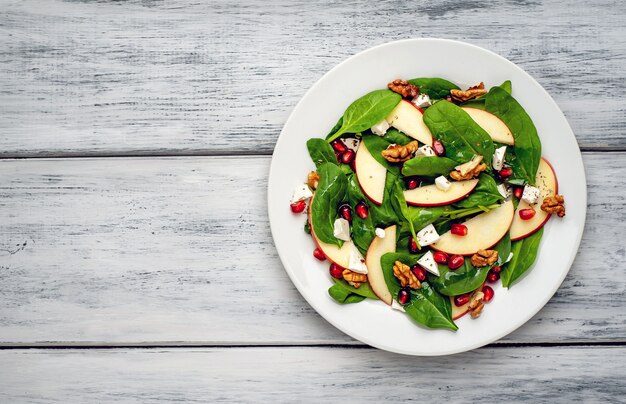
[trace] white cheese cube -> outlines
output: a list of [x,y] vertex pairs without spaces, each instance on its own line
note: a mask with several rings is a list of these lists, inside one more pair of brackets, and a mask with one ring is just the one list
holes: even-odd
[[512,194],[511,188],[507,186],[504,184],[499,184],[497,187],[497,188],[499,192],[505,199],[511,196]]
[[431,146],[426,145],[422,145],[424,146],[419,147],[415,153],[415,157],[423,156],[427,157],[436,155],[434,151]]
[[509,254],[509,255],[506,261],[504,262],[507,263],[513,258],[514,254],[512,252],[510,253]]
[[430,97],[426,94],[419,94],[418,96],[414,98],[411,102],[418,108],[423,108],[430,107],[432,104]]
[[355,138],[345,138],[347,139],[343,139],[343,142],[347,148],[352,150],[356,152],[360,143],[360,140]]
[[405,309],[394,299],[392,299],[392,301],[391,308],[393,309],[401,312],[405,312]]
[[376,228],[375,233],[377,237],[382,239],[383,238],[386,236],[386,233],[384,229],[380,228]]
[[470,171],[477,167],[483,159],[483,156],[479,155],[474,155],[471,160],[465,163],[455,167],[455,169],[459,171],[461,175],[465,175]]
[[365,263],[365,260],[362,255],[357,248],[353,245],[350,252],[348,269],[354,272],[362,274],[368,274],[368,269]]
[[350,235],[349,222],[343,218],[335,219],[334,225],[334,229],[333,233],[336,238],[345,241],[350,241]]
[[538,188],[528,185],[527,184],[524,188],[522,196],[522,198],[520,198],[530,204],[534,204],[537,203],[540,194],[540,190]]
[[312,197],[313,194],[307,184],[302,184],[300,185],[294,189],[293,194],[291,201],[291,203],[300,202],[298,201],[306,200]]
[[436,261],[434,259],[433,255],[431,251],[427,251],[417,262],[422,268],[431,273],[434,275],[438,276],[440,275]]
[[389,123],[384,119],[372,127],[371,126],[371,131],[376,135],[380,136],[384,136],[387,131],[390,127]]
[[419,245],[423,247],[427,246],[439,240],[440,236],[432,224],[430,224],[422,229],[416,234]]
[[448,191],[451,186],[451,184],[449,180],[444,176],[440,176],[435,179],[435,184],[438,189],[445,192]]
[[505,160],[506,146],[502,146],[495,150],[493,157],[493,160],[492,165],[494,170],[499,171],[503,168],[503,165]]

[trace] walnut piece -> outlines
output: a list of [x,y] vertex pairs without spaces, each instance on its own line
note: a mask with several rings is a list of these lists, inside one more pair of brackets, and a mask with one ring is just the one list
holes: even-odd
[[470,297],[469,307],[471,319],[472,318],[474,319],[479,317],[484,307],[483,298],[484,300],[484,293],[479,290],[475,290]]
[[399,94],[404,98],[415,98],[419,93],[419,88],[416,86],[405,81],[397,79],[387,84],[390,90]]
[[487,165],[483,162],[482,164],[483,156],[474,156],[471,160],[467,162],[456,167],[456,169],[450,173],[450,177],[457,181],[466,180],[472,179],[477,176],[483,171],[487,170]]
[[319,181],[319,176],[317,172],[315,171],[311,171],[308,175],[308,183],[309,187],[314,190],[317,188]]
[[413,155],[417,150],[419,146],[417,141],[413,141],[404,146],[393,144],[386,149],[381,152],[382,156],[388,161],[393,163],[397,163],[406,161],[412,158]]
[[541,208],[544,212],[551,214],[556,214],[560,217],[564,217],[565,215],[564,199],[563,195],[558,195],[548,196],[544,199],[542,203]]
[[345,280],[350,284],[356,288],[360,288],[361,284],[368,281],[367,275],[354,272],[348,269],[344,269],[343,273],[342,271],[343,279]]
[[480,250],[471,257],[471,264],[475,267],[481,267],[494,264],[498,258],[498,252],[495,250]]
[[487,90],[485,90],[483,81],[481,83],[475,86],[471,87],[464,91],[463,90],[451,89],[450,93],[452,100],[458,103],[465,102],[483,95],[487,93]]
[[395,276],[400,282],[403,287],[408,286],[413,289],[417,289],[421,288],[421,283],[413,273],[408,265],[406,265],[399,261],[395,261],[393,268],[393,272]]

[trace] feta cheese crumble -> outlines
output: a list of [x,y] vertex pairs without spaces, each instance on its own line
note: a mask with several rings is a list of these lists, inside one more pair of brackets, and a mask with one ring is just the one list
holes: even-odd
[[360,140],[355,138],[345,138],[347,139],[343,139],[343,142],[347,148],[356,152],[360,143]]
[[423,247],[427,246],[439,240],[440,236],[432,224],[430,224],[422,229],[416,234],[419,245]]
[[333,235],[338,239],[345,241],[349,241],[350,237],[349,222],[342,218],[340,218],[335,220],[334,224]]
[[419,147],[415,153],[415,156],[418,157],[422,156],[427,157],[434,156],[436,155],[434,151],[431,146],[426,145],[422,145],[424,146]]
[[503,168],[503,165],[505,160],[506,146],[502,146],[502,147],[497,148],[494,152],[492,165],[494,170],[499,171]]
[[383,238],[386,236],[386,233],[384,229],[380,228],[376,228],[375,232],[376,236],[377,237],[382,239]]
[[313,194],[307,184],[302,184],[300,185],[294,189],[293,194],[291,201],[292,204],[296,202],[302,201],[311,198]]
[[392,301],[391,308],[393,309],[401,312],[405,312],[405,309],[394,299],[392,299]]
[[368,274],[368,269],[365,263],[365,260],[359,251],[356,246],[353,245],[350,252],[348,269],[354,272],[362,274]]
[[438,189],[445,192],[448,191],[451,186],[451,184],[449,180],[444,176],[440,176],[435,179],[435,184]]
[[528,185],[527,184],[524,188],[523,192],[522,197],[521,199],[530,204],[534,204],[537,203],[539,197],[540,191],[538,188]]
[[504,184],[499,184],[497,187],[497,188],[499,192],[505,199],[511,196],[512,194],[511,188],[507,186]]
[[371,127],[371,131],[376,135],[380,136],[384,136],[387,131],[390,127],[389,122],[388,124],[387,120],[383,119],[383,120]]
[[440,274],[437,263],[436,262],[431,251],[428,251],[417,261],[418,265],[419,265],[427,271],[433,274],[434,275],[439,276]]
[[430,107],[432,104],[430,97],[426,94],[419,94],[418,96],[414,98],[411,102],[418,108],[423,108]]

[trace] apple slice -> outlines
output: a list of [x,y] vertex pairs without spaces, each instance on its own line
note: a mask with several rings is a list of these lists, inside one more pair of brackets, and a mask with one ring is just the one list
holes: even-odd
[[387,169],[375,159],[367,148],[365,142],[361,141],[357,151],[354,164],[357,178],[362,189],[368,198],[378,205],[382,204],[384,194],[386,175]]
[[[540,209],[542,203],[544,198],[551,195],[555,195],[558,191],[558,182],[553,168],[548,161],[542,158],[540,162],[536,176],[536,186],[539,188],[540,192],[537,204],[533,207],[521,199],[515,214],[510,231],[511,240],[518,240],[526,237],[534,233],[544,226],[546,222],[550,219],[551,215]],[[528,220],[522,220],[519,215],[519,210],[532,208],[536,211],[535,216]]]
[[514,206],[512,201],[508,201],[499,207],[485,213],[480,214],[470,219],[463,223],[467,228],[467,236],[461,236],[454,235],[449,231],[442,235],[438,242],[431,244],[432,248],[451,254],[471,255],[481,249],[487,249],[497,244],[504,235],[508,232],[515,213]]
[[371,243],[367,251],[365,261],[368,268],[368,281],[373,292],[384,302],[390,306],[392,303],[392,296],[386,284],[383,274],[381,263],[381,258],[384,254],[396,251],[396,224],[385,228],[385,238],[375,237]]
[[432,146],[433,142],[432,134],[426,125],[423,120],[423,111],[407,100],[402,100],[390,114],[386,118],[387,122],[393,127],[424,144]]
[[494,115],[489,112],[480,109],[468,107],[462,107],[463,110],[469,114],[471,118],[489,134],[493,141],[509,145],[514,145],[514,138],[509,129],[504,122]]
[[450,296],[449,298],[451,302],[452,308],[452,320],[456,320],[464,315],[469,312],[469,301],[465,304],[461,306],[460,307],[455,305],[453,296]]
[[429,185],[409,190],[404,190],[404,195],[407,203],[414,206],[419,206],[430,207],[447,205],[458,201],[462,199],[472,192],[478,183],[478,179],[473,179],[464,181],[452,182],[450,188],[446,191],[442,191],[435,185]]

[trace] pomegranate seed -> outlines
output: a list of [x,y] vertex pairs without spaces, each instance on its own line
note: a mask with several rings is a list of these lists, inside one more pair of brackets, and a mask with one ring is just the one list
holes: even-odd
[[343,277],[343,268],[338,265],[334,263],[333,262],[330,266],[329,270],[330,274],[333,278],[340,279],[344,278]]
[[521,199],[521,198],[523,194],[523,187],[516,187],[513,192],[513,194],[517,199]]
[[291,211],[294,213],[300,213],[304,211],[306,207],[306,202],[304,201],[298,201],[291,204],[290,205]]
[[451,96],[446,96],[445,99],[446,101],[451,102],[452,102],[452,100]]
[[488,275],[487,276],[487,280],[491,283],[493,283],[499,280],[500,278],[500,274],[496,272],[489,271]]
[[461,294],[463,295],[458,295],[454,297],[454,302],[457,307],[460,307],[468,303],[470,299],[470,295],[468,294]]
[[409,303],[410,301],[410,293],[408,289],[406,288],[402,288],[398,293],[398,302],[403,305],[405,305]]
[[313,251],[313,256],[317,259],[321,261],[324,261],[326,258],[325,254],[323,253],[321,249],[317,248]]
[[440,264],[444,265],[448,263],[449,256],[444,252],[438,251],[433,254],[434,261]]
[[496,273],[500,273],[501,271],[501,267],[499,266],[495,266],[491,268],[491,272],[492,271]]
[[436,155],[440,157],[445,155],[445,148],[442,142],[438,140],[434,140],[436,141],[433,141],[433,148],[436,154]]
[[451,227],[451,233],[458,236],[466,236],[468,232],[468,230],[466,226],[462,224],[452,224]]
[[534,217],[536,213],[534,209],[530,208],[528,209],[523,209],[519,211],[519,215],[522,220],[528,220]]
[[426,278],[426,273],[423,268],[422,268],[418,265],[416,264],[412,266],[412,271],[413,273],[419,281],[424,281]]
[[419,184],[418,180],[414,178],[409,178],[405,180],[406,186],[406,188],[410,190],[413,189],[417,188]]
[[352,220],[352,211],[351,207],[347,204],[346,204],[339,206],[338,212],[339,216],[351,223]]
[[412,236],[409,236],[409,241],[408,246],[409,252],[415,254],[419,252],[421,250],[419,250],[417,242],[414,240]]
[[355,210],[358,216],[362,219],[366,219],[369,215],[369,213],[367,205],[363,202],[359,202],[356,206]]
[[508,178],[513,174],[513,170],[512,169],[508,167],[503,167],[499,172],[499,177],[503,179],[507,179]]
[[336,153],[340,153],[340,154],[344,153],[348,149],[345,144],[341,140],[337,139],[331,143],[332,148],[334,149]]
[[353,161],[355,157],[355,152],[352,150],[348,150],[342,154],[341,159],[342,163],[347,164],[351,164]]
[[494,293],[494,291],[490,286],[486,285],[482,288],[483,295],[484,293],[483,302],[487,303],[491,301],[493,299],[495,291]]
[[464,257],[461,255],[453,255],[449,258],[448,263],[448,265],[449,269],[453,271],[461,267],[464,263]]

